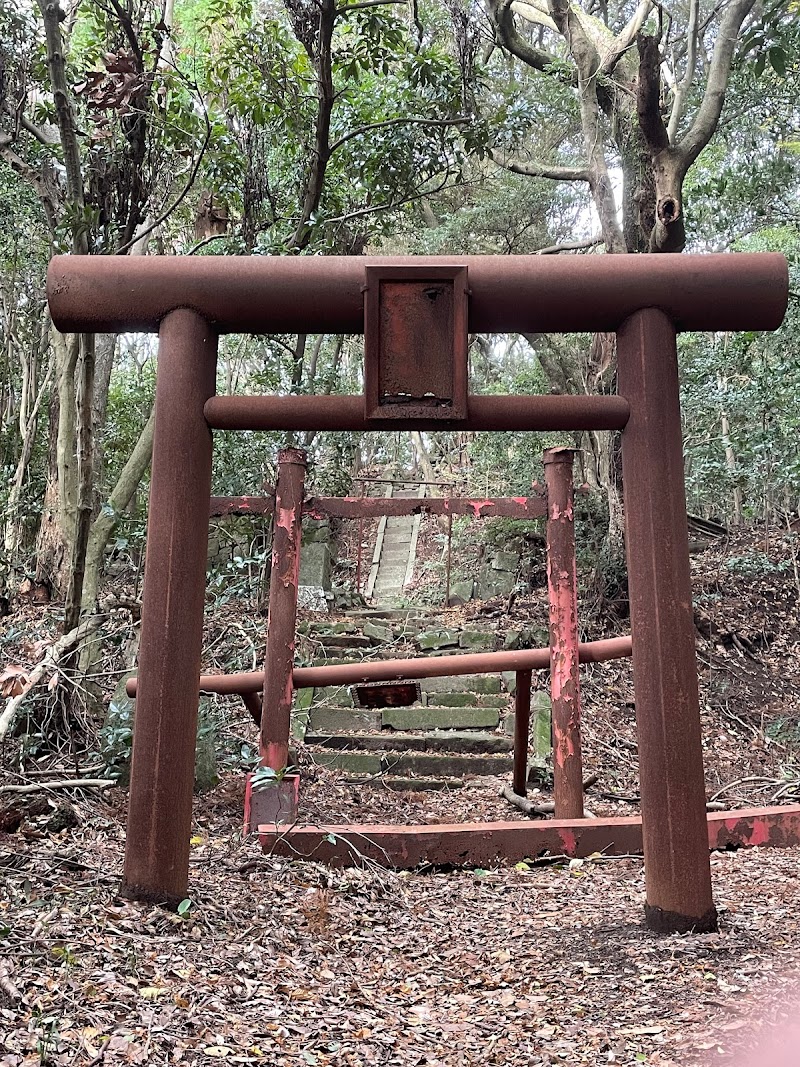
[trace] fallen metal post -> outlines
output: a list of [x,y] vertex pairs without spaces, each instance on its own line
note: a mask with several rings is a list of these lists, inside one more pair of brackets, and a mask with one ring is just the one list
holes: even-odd
[[516,674],[514,740],[513,771],[513,792],[522,797],[527,796],[527,780],[531,698],[532,670],[518,670]]
[[293,693],[292,673],[294,668],[294,658],[300,554],[303,491],[307,457],[303,449],[287,448],[279,451],[268,616],[268,626],[261,720],[260,749],[263,764],[280,772],[287,767]]
[[178,310],[168,315],[161,324],[151,485],[139,668],[143,679],[136,709],[122,894],[131,898],[175,905],[187,896],[198,699],[197,676],[200,668],[208,533],[208,504],[211,483],[212,437],[202,413],[203,403],[215,391],[217,339],[204,321],[191,310]]
[[555,818],[560,819],[578,819],[583,817],[583,775],[581,749],[577,603],[577,584],[574,529],[573,470],[574,449],[557,448],[547,450],[544,457],[548,512],[547,533],[547,562],[551,671],[551,689]]
[[646,921],[651,928],[665,932],[710,931],[718,928],[710,875],[692,598],[690,578],[675,326],[661,310],[647,309],[634,313],[618,333],[618,389],[631,401],[632,415],[622,440],[626,535],[632,633],[642,819],[646,877]]

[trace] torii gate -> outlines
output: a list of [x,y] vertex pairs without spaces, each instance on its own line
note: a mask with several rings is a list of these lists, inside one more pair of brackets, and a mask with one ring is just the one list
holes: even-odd
[[[471,257],[55,257],[49,266],[48,291],[53,323],[63,331],[159,331],[160,347],[139,677],[123,891],[136,899],[174,903],[186,895],[212,455],[212,429],[327,430],[423,429],[506,430],[623,429],[622,450],[648,924],[659,931],[713,930],[717,922],[711,887],[686,519],[676,337],[681,330],[767,330],[781,323],[789,297],[786,259],[775,253],[701,256]],[[615,332],[618,346],[618,396],[469,396],[467,377],[467,331],[491,332]],[[311,332],[355,333],[366,332],[364,396],[216,396],[217,338],[222,333]]]

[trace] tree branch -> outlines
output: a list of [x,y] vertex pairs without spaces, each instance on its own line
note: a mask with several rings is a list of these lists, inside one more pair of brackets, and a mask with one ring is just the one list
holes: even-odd
[[431,119],[419,117],[399,117],[368,124],[351,131],[341,137],[332,144],[328,151],[329,159],[336,150],[349,141],[370,131],[397,125],[412,124],[430,127],[446,127],[456,125],[462,125],[470,121],[468,116],[451,119]]
[[677,146],[687,169],[694,162],[710,140],[718,124],[724,103],[735,47],[742,24],[754,6],[756,0],[734,0],[721,20],[713,53],[706,87],[702,102],[689,131]]
[[568,69],[562,61],[555,66],[556,58],[547,51],[533,47],[518,32],[514,23],[513,0],[490,0],[490,8],[499,41],[515,57],[533,69],[550,74],[563,83],[573,87],[577,84],[577,71]]
[[591,181],[591,175],[588,167],[570,167],[548,164],[541,161],[522,161],[497,158],[491,150],[489,156],[495,164],[514,173],[532,177],[544,178],[557,181]]
[[55,0],[37,0],[43,18],[46,40],[47,61],[60,140],[64,161],[68,195],[74,209],[73,236],[73,251],[77,254],[88,254],[88,235],[84,218],[84,189],[76,122],[69,89],[67,84],[60,23],[60,8]]
[[674,99],[667,130],[669,142],[674,145],[679,123],[682,116],[695,71],[697,56],[699,8],[699,0],[690,0],[689,21],[687,31],[687,52],[686,65],[683,78],[676,82]]
[[616,37],[600,64],[599,74],[611,75],[624,54],[631,47],[654,6],[654,0],[642,0],[628,23]]
[[335,9],[335,16],[339,17],[359,10],[381,6],[391,5],[392,4],[406,6],[407,0],[361,0],[361,2],[345,5]]
[[577,251],[583,250],[598,246],[604,243],[602,235],[597,236],[581,241],[569,242],[561,244],[550,245],[534,251],[532,254],[537,255],[542,255],[557,254],[562,252]]
[[170,206],[148,226],[144,229],[139,231],[127,242],[115,250],[115,254],[120,255],[125,253],[164,222],[180,204],[188,194],[195,182],[199,168],[211,138],[212,128],[207,113],[205,117],[207,126],[206,135],[197,157],[191,169],[188,180],[183,189]]

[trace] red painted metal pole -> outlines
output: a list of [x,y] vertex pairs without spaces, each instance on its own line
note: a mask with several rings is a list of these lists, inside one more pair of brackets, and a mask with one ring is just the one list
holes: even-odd
[[358,540],[357,561],[356,584],[356,592],[360,597],[362,590],[362,567],[363,551],[364,529],[364,518],[361,514],[358,519]]
[[555,818],[560,819],[579,819],[583,817],[583,778],[580,724],[580,700],[577,610],[577,586],[575,550],[573,496],[573,450],[564,447],[546,450],[544,457],[548,504],[547,553],[554,785]]
[[450,607],[451,577],[452,549],[452,512],[448,516],[447,548],[446,563],[446,586],[445,607]]
[[293,447],[279,451],[268,616],[268,627],[261,721],[261,755],[263,763],[278,772],[287,766],[293,692],[293,675],[300,553],[303,489],[307,459],[305,451]]
[[646,920],[651,929],[673,932],[716,930],[717,922],[711,887],[686,513],[675,327],[661,310],[647,308],[631,316],[618,333],[618,388],[631,401],[631,418],[622,440],[626,536],[633,643],[633,657],[646,880]]
[[[503,652],[492,652],[445,656],[361,662],[314,667],[296,667],[293,672],[294,688],[309,688],[355,684],[360,682],[406,680],[421,678],[458,676],[469,674],[489,674],[507,671],[549,669],[550,649],[546,648]],[[197,684],[198,691],[230,695],[263,691],[264,671],[219,675],[200,675]],[[579,644],[580,663],[596,663],[631,656],[631,637],[620,637]],[[139,681],[132,677],[125,685],[128,696],[136,696]]]
[[531,692],[532,674],[531,670],[521,670],[516,672],[515,707],[514,749],[513,762],[513,791],[520,796],[526,796],[531,702]]
[[201,655],[212,450],[212,437],[203,415],[203,403],[215,390],[217,339],[206,323],[191,310],[171,312],[161,324],[156,397],[156,409],[139,666],[140,683],[136,706],[123,888],[123,895],[136,899],[177,905],[187,894],[198,697],[197,679]]

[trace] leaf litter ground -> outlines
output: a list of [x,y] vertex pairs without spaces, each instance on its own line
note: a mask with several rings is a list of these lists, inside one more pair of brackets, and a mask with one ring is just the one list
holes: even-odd
[[[229,805],[209,799],[197,804],[192,842],[191,905],[185,918],[117,898],[123,848],[123,794],[85,809],[81,826],[56,835],[20,834],[4,839],[0,912],[0,1064],[195,1064],[215,1062],[305,1065],[544,1065],[745,1063],[735,1057],[784,1029],[800,996],[799,851],[751,850],[712,856],[716,898],[722,917],[720,934],[657,937],[642,927],[643,869],[639,859],[577,861],[517,869],[399,874],[368,867],[344,871],[261,856],[254,841],[239,841]],[[755,1051],[752,1067],[768,1062]]]
[[[54,833],[49,813],[0,838],[0,1065],[259,1063],[297,1065],[461,1065],[730,1064],[773,1067],[762,1045],[776,1038],[790,1044],[779,1067],[800,1064],[800,1037],[794,1046],[788,1028],[800,1003],[800,850],[755,850],[712,855],[715,898],[722,915],[719,935],[655,937],[642,926],[644,882],[641,859],[596,859],[484,871],[391,873],[370,867],[345,871],[261,856],[256,842],[240,840],[242,776],[236,772],[195,803],[189,904],[183,917],[118,898],[124,842],[124,793],[78,802],[78,824]],[[714,547],[692,562],[708,791],[732,807],[795,799],[797,792],[798,583],[789,541],[771,546],[768,567],[750,542]],[[458,821],[523,817],[499,799],[499,779],[472,780],[453,792],[395,794],[311,766],[302,800],[304,821]],[[596,814],[637,811],[635,714],[629,663],[594,666],[583,673],[585,771],[600,776],[587,800]],[[514,615],[541,625],[545,606],[541,596],[514,605]],[[465,608],[464,617],[505,620],[502,604]],[[626,629],[626,621],[594,619],[591,638]],[[231,733],[253,732],[238,711],[229,719]],[[236,635],[242,623],[209,620]]]

